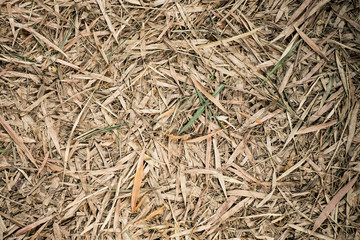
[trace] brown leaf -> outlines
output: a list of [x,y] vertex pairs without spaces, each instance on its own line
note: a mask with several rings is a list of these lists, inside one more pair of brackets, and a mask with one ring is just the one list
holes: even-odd
[[[220,153],[219,150],[217,146],[217,141],[216,137],[214,137],[213,142],[214,152],[215,164],[215,168],[217,169],[221,169],[222,165],[221,167]],[[223,191],[225,198],[227,198],[226,188],[223,174],[218,174],[217,176],[221,187]]]
[[337,204],[346,194],[352,187],[356,182],[358,178],[358,175],[355,177],[346,185],[336,194],[321,213],[315,222],[313,227],[312,232],[313,233],[317,230],[326,219],[329,214],[330,214]]
[[25,145],[22,140],[11,127],[1,115],[0,116],[0,123],[8,133],[10,136],[19,147],[30,160],[36,167],[38,167],[34,158],[31,153]]
[[[252,117],[251,115],[241,112],[238,113],[245,117],[249,119]],[[259,124],[263,124],[262,123],[260,120],[256,119],[255,122]]]
[[326,57],[326,56],[314,42],[304,33],[298,28],[295,25],[295,28],[296,30],[304,41],[317,53],[328,61],[330,60]]
[[219,45],[233,41],[235,41],[249,36],[253,34],[262,29],[261,27],[254,29],[248,32],[232,37],[213,42],[205,44],[198,46],[199,49],[204,48],[215,47]]
[[55,216],[51,215],[53,216],[49,216],[39,220],[29,225],[22,228],[15,233],[14,236],[18,236],[23,234],[29,231],[46,222],[52,219]]
[[166,207],[164,206],[161,207],[150,214],[142,221],[146,221],[158,214]]
[[188,137],[188,135],[178,136],[167,134],[166,135],[170,138],[168,139],[180,140],[178,139],[183,139],[187,137]]
[[337,123],[337,120],[334,120],[327,123],[324,123],[312,126],[305,128],[300,128],[296,134],[297,135],[304,134],[317,131],[331,126]]
[[39,98],[33,103],[24,110],[24,111],[19,115],[24,116],[35,108],[43,101],[55,92],[56,91],[52,91],[44,95]]
[[211,133],[204,136],[203,136],[196,138],[183,141],[186,143],[195,143],[200,142],[213,136],[220,132],[224,131],[221,129],[222,130],[215,131]]
[[145,194],[141,199],[137,205],[136,206],[133,212],[136,212],[137,209],[140,208],[140,207],[145,200],[147,196],[147,194]]
[[296,10],[292,15],[287,24],[288,26],[295,21],[306,8],[310,5],[313,0],[305,0]]
[[350,150],[351,144],[355,135],[356,127],[357,118],[360,105],[360,103],[358,102],[357,102],[352,111],[351,117],[350,118],[349,129],[349,133],[346,146],[346,152],[348,152]]
[[131,201],[131,205],[132,213],[134,213],[136,208],[136,204],[140,194],[140,190],[143,174],[143,164],[145,153],[145,148],[144,148],[140,156],[137,167],[136,173],[134,179],[134,183],[132,193]]

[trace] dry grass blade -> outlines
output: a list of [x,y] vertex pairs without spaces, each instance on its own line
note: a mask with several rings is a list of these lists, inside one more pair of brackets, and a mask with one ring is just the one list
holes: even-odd
[[218,209],[214,215],[209,218],[208,224],[212,224],[219,220],[224,213],[237,201],[239,197],[235,196],[230,196]]
[[[235,206],[230,209],[221,216],[219,220],[219,223],[223,222],[236,213],[242,208],[246,207],[246,205],[249,205],[255,200],[250,198],[245,198],[245,199],[236,204]],[[207,233],[209,234],[213,232],[216,229],[215,224],[210,231]]]
[[309,5],[312,1],[313,0],[306,0],[299,6],[301,7],[298,7],[291,17],[288,22],[288,26],[289,25],[295,21],[299,16]]
[[133,212],[134,212],[138,211],[136,210],[139,209],[144,202],[147,196],[146,193],[141,199],[139,202],[136,206]]
[[279,177],[277,178],[277,182],[278,181],[287,176],[292,172],[298,168],[303,164],[304,164],[307,159],[305,158],[302,159],[302,160],[298,162],[287,170]]
[[41,172],[45,166],[48,160],[49,154],[49,152],[47,152],[41,165],[39,168],[37,176],[39,176]]
[[70,149],[72,140],[73,140],[73,136],[74,132],[80,121],[84,113],[88,110],[88,106],[93,96],[94,91],[92,93],[85,104],[81,111],[77,117],[73,125],[67,141],[67,142],[64,155],[64,177],[67,169],[68,160],[69,161],[71,157]]
[[134,213],[136,209],[136,204],[140,194],[140,190],[142,182],[143,174],[143,166],[145,154],[145,148],[144,148],[141,153],[138,162],[136,172],[135,174],[133,187],[131,197],[131,209],[132,213]]
[[347,16],[344,14],[345,15],[341,15],[335,11],[335,13],[336,15],[350,23],[359,33],[360,31],[360,24],[357,22],[351,19]]

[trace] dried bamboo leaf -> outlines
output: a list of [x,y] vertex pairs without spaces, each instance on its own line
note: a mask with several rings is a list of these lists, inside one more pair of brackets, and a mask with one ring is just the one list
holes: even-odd
[[[214,155],[215,161],[215,167],[216,169],[220,169],[222,168],[221,164],[220,155],[217,144],[217,141],[215,137],[213,140]],[[227,198],[227,194],[226,187],[223,174],[218,174],[217,176],[221,187],[224,194],[224,197]]]
[[321,56],[328,61],[330,60],[326,57],[325,53],[323,53],[320,49],[306,34],[302,32],[299,28],[295,27],[296,30],[304,41],[317,53]]
[[97,2],[102,13],[104,18],[105,18],[107,24],[109,29],[113,34],[113,36],[116,42],[118,43],[116,31],[115,30],[108,15],[107,13],[106,15],[105,8],[105,2],[101,0],[97,0]]
[[309,6],[312,1],[313,0],[306,0],[299,6],[301,7],[298,7],[289,20],[287,24],[289,25],[295,21],[299,16],[306,8],[307,7]]
[[56,91],[52,91],[48,93],[39,98],[33,103],[24,110],[20,115],[23,116],[27,114],[29,112],[35,108],[42,102]]
[[163,206],[159,208],[147,216],[143,221],[146,221],[157,215],[161,213],[161,211],[166,207],[164,206]]
[[141,153],[139,158],[135,175],[134,180],[133,188],[131,196],[131,209],[132,213],[134,213],[136,208],[136,204],[140,194],[140,189],[142,184],[143,172],[143,166],[145,154],[145,148],[144,148]]
[[[28,155],[8,133],[6,127],[0,126],[0,177],[3,181],[0,197],[0,208],[9,208],[12,214],[0,210],[0,238],[9,239],[18,230],[48,216],[46,209],[60,213],[59,220],[51,219],[19,235],[32,240],[39,237],[66,238],[76,229],[81,237],[89,240],[102,239],[229,239],[252,238],[285,239],[291,237],[325,239],[342,238],[341,227],[324,223],[312,234],[314,221],[339,190],[354,178],[351,174],[358,171],[359,120],[358,79],[359,48],[357,38],[359,26],[354,4],[342,0],[333,5],[330,0],[278,1],[239,1],[213,0],[191,1],[156,0],[152,2],[143,0],[107,1],[15,1],[0,3],[0,109],[4,118],[28,149]],[[355,183],[327,217],[350,229],[355,229],[357,201]],[[283,208],[295,213],[303,220],[282,224],[290,215],[282,213]],[[311,208],[319,200],[322,206],[315,217],[311,215]],[[358,231],[345,231],[348,239],[358,239]],[[331,197],[318,199],[311,189],[322,189],[322,195]],[[199,90],[204,89],[218,101],[216,105]],[[281,225],[281,231],[268,231],[267,227]],[[141,167],[139,159],[144,147],[146,152]],[[28,159],[29,152],[33,155],[37,168]],[[341,179],[337,176],[345,167],[349,167]],[[311,39],[303,34],[313,30]]]
[[16,232],[15,231],[14,236],[18,236],[23,234],[29,231],[30,231],[40,225],[49,221],[53,218],[54,218],[54,215],[52,215],[47,217],[46,217],[39,220],[29,225],[22,228]]
[[321,225],[326,219],[328,215],[329,215],[339,202],[346,194],[352,187],[356,182],[358,178],[358,175],[356,175],[352,180],[338,191],[338,192],[331,200],[318,217],[314,224],[313,228],[311,232],[312,233],[314,233]]
[[198,46],[199,49],[212,47],[216,47],[216,46],[231,42],[231,41],[235,41],[240,39],[245,38],[252,35],[253,34],[262,29],[261,26],[260,28],[256,28],[250,31],[243,34],[240,34],[236,36],[224,39],[214,42]]
[[33,164],[37,167],[36,161],[35,160],[28,148],[25,145],[22,140],[11,127],[4,118],[0,115],[0,123],[8,133],[10,136],[19,147],[29,159]]
[[23,29],[31,33],[42,41],[44,42],[55,50],[59,52],[64,55],[68,60],[69,58],[69,57],[66,53],[53,43],[45,37],[39,33],[34,30],[34,29],[27,27],[23,27]]
[[349,133],[346,146],[346,152],[348,152],[350,150],[351,144],[355,135],[357,119],[358,117],[358,113],[360,106],[360,105],[359,101],[357,101],[353,109],[350,117],[349,128]]
[[208,134],[207,135],[192,139],[185,140],[184,143],[197,143],[207,139],[210,138],[218,133],[222,132],[224,130],[220,129],[222,130],[218,130]]
[[332,126],[338,122],[337,120],[334,120],[327,123],[324,123],[320,124],[305,128],[301,128],[297,131],[296,135],[304,134],[317,131]]

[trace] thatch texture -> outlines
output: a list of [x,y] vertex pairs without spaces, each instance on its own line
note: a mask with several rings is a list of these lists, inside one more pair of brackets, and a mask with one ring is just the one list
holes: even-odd
[[358,179],[360,168],[360,99],[360,28],[359,1],[306,0],[302,1],[278,0],[261,1],[247,0],[230,1],[214,0],[181,1],[163,0],[19,1],[0,1],[0,238],[9,239],[315,239],[360,239],[360,193]]

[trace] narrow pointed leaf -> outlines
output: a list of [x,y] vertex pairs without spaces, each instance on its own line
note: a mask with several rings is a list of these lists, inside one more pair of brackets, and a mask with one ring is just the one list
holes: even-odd
[[341,189],[332,199],[321,213],[315,222],[312,231],[313,234],[321,225],[327,218],[327,217],[332,211],[336,206],[337,204],[346,194],[352,187],[356,182],[358,178],[358,174],[357,176],[353,178],[350,182]]
[[140,189],[142,181],[143,173],[143,164],[145,153],[145,148],[144,148],[140,156],[137,167],[136,173],[134,179],[134,183],[132,193],[131,201],[131,205],[132,213],[134,213],[136,209],[136,204],[140,194]]

